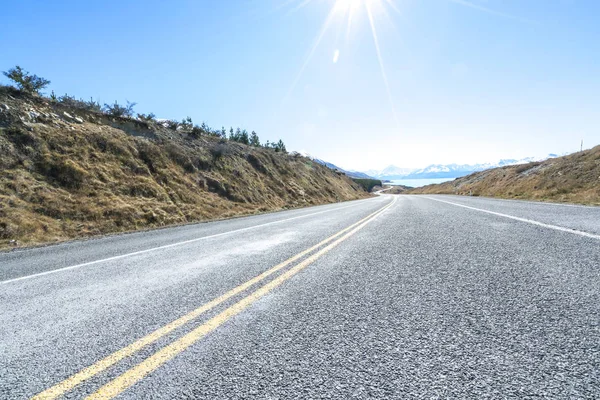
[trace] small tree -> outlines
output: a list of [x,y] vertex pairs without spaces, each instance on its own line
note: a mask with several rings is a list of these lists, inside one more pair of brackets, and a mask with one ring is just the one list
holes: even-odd
[[276,152],[280,152],[287,153],[287,151],[283,141],[281,139],[276,143],[272,143],[271,145],[273,149],[275,149]]
[[32,94],[37,94],[51,83],[49,80],[43,78],[36,75],[30,75],[28,71],[24,70],[18,65],[2,73],[5,75],[5,76],[16,83],[18,88],[23,91]]
[[227,134],[226,129],[222,126],[220,134],[221,138],[225,139],[227,138]]
[[180,125],[182,129],[187,130],[192,129],[194,125],[192,120],[191,117],[188,116],[187,118],[183,119]]
[[137,118],[142,121],[149,122],[154,122],[156,121],[156,117],[154,113],[150,113],[148,114],[137,114]]
[[248,145],[250,144],[249,135],[247,131],[247,130],[244,129],[240,134],[239,138],[239,142],[244,144]]
[[258,136],[256,132],[254,131],[252,131],[250,138],[250,145],[257,147],[260,147],[260,141]]

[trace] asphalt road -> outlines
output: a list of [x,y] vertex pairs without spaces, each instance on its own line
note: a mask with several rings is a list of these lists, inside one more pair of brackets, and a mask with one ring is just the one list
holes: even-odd
[[381,196],[372,199],[79,242],[0,254],[0,399],[42,398],[188,398],[209,399],[266,398],[600,398],[600,208],[448,196]]

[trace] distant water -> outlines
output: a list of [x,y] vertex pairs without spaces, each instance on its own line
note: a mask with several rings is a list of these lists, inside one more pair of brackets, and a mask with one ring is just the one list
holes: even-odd
[[434,179],[412,179],[392,180],[390,185],[401,185],[413,187],[420,187],[432,184],[437,184],[453,180],[456,178],[436,178]]

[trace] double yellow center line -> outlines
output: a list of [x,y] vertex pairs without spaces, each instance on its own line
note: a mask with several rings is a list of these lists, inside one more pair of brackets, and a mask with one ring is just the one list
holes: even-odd
[[134,354],[148,345],[155,342],[161,338],[251,287],[263,280],[313,252],[323,246],[324,247],[290,269],[264,285],[217,315],[170,344],[108,383],[87,398],[90,399],[109,399],[116,396],[142,379],[150,373],[214,330],[308,266],[325,254],[368,224],[378,215],[390,207],[396,200],[395,196],[392,201],[375,212],[313,246],[301,252],[185,315],[110,355],[33,397],[34,400],[49,399],[54,399],[66,393],[85,381],[104,371],[124,359]]

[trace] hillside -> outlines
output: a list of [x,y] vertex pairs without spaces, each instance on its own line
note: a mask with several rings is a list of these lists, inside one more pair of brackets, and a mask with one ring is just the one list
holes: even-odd
[[413,189],[409,193],[422,194],[470,194],[483,196],[565,202],[600,205],[600,145],[592,149],[539,162],[535,162],[492,169],[474,173],[470,175],[440,184]]
[[199,221],[362,198],[369,195],[347,177],[304,157],[277,152],[273,149],[246,145],[196,132],[170,129],[156,122],[118,117],[66,106],[46,98],[27,95],[9,87],[0,87],[0,243],[0,247],[51,242],[81,237]]

